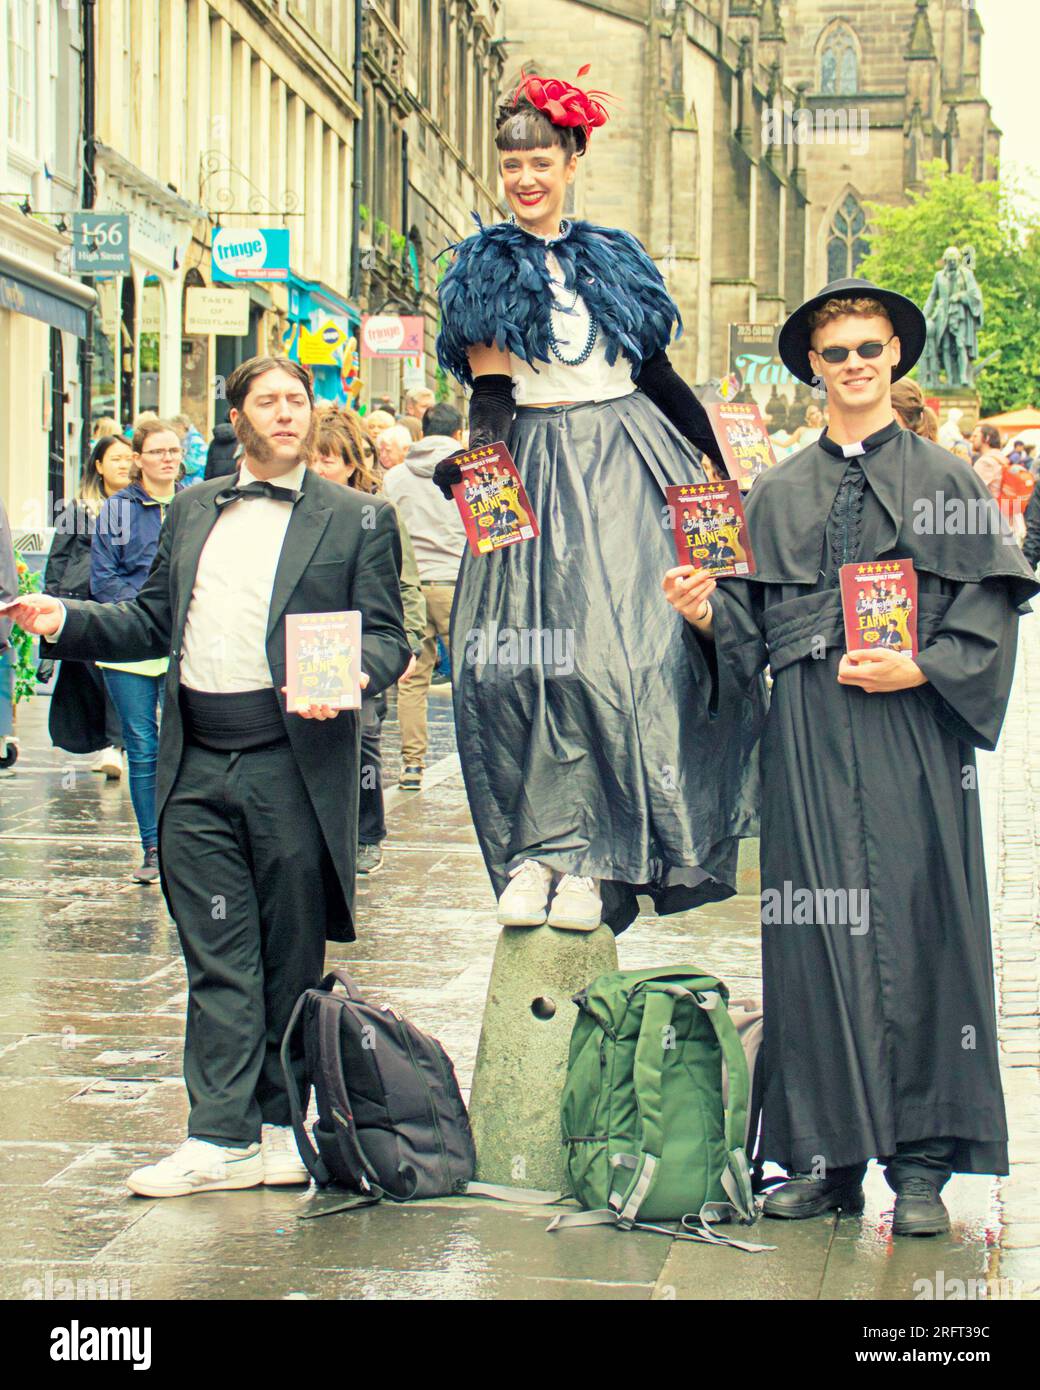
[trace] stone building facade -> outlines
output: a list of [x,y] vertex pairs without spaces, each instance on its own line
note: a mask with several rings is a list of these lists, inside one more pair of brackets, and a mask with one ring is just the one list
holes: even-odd
[[972,0],[505,0],[506,88],[522,68],[567,77],[591,61],[587,82],[616,96],[612,121],[596,133],[574,188],[576,215],[629,229],[646,244],[682,308],[687,330],[671,354],[687,379],[702,382],[727,370],[730,323],[774,323],[831,277],[852,273],[867,249],[866,201],[900,202],[920,183],[923,164],[939,155],[980,179],[994,177],[1000,137],[979,86],[981,25]]

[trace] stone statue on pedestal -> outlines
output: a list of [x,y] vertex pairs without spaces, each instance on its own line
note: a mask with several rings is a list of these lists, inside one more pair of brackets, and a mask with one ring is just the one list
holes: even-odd
[[942,385],[941,374],[945,374],[946,388],[970,388],[974,386],[975,365],[978,355],[978,332],[983,320],[982,298],[973,270],[974,254],[970,247],[963,252],[950,246],[944,253],[942,269],[936,272],[928,299],[924,307],[928,332],[928,342],[922,361],[921,376],[924,389],[934,389]]

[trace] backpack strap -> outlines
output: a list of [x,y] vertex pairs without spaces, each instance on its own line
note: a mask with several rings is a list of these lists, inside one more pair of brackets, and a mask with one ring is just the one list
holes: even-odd
[[313,1145],[304,1123],[305,1117],[297,1080],[290,1063],[289,1054],[292,1038],[298,1026],[301,1014],[312,993],[306,990],[298,999],[284,1033],[280,1051],[280,1059],[290,1105],[292,1127],[299,1152],[308,1170],[320,1186],[327,1186],[331,1181],[331,1176],[321,1156]]
[[[692,996],[711,1023],[720,1047],[728,1078],[728,1102],[725,1112],[725,1139],[727,1154],[727,1167],[721,1175],[721,1183],[731,1202],[745,1222],[753,1221],[755,1212],[751,1175],[744,1147],[749,1095],[749,1080],[746,1060],[739,1037],[719,990],[695,991]],[[709,1208],[720,1204],[705,1204]]]
[[326,974],[321,983],[321,989],[331,993],[337,983],[341,985],[349,998],[355,1002],[364,1002],[362,994],[350,975],[343,968],[336,968]]
[[317,997],[319,1046],[319,1063],[332,1111],[335,1140],[347,1168],[357,1172],[359,1185],[365,1194],[384,1195],[378,1184],[377,1175],[364,1154],[356,1129],[343,1067],[340,1046],[340,1010],[343,1004],[328,993]]

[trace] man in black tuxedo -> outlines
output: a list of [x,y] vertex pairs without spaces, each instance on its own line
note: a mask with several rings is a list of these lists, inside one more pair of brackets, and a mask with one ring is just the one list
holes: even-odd
[[382,499],[330,483],[305,465],[312,431],[313,387],[307,370],[284,359],[254,358],[235,369],[226,384],[231,420],[245,451],[237,476],[202,483],[179,494],[167,513],[151,574],[134,600],[108,605],[31,595],[11,613],[17,623],[49,640],[54,657],[129,661],[170,654],[157,772],[161,884],[181,939],[189,982],[184,1069],[190,1103],[189,1138],[173,1155],[129,1175],[130,1190],[151,1197],[308,1181],[295,1146],[277,1052],[294,1000],[321,977],[326,939],[352,941],[360,754],[358,713],[313,705],[301,716],[285,711],[285,615],[357,609],[362,613],[362,685],[375,694],[392,684],[410,661],[399,589],[401,549],[394,509]]

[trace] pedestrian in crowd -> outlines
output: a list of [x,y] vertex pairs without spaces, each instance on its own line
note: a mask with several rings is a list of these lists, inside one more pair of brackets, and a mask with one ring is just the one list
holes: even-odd
[[1022,544],[1024,556],[1031,569],[1035,572],[1037,564],[1040,559],[1040,487],[1035,487],[1026,507],[1024,517],[1025,533]]
[[183,452],[184,484],[188,486],[204,480],[207,457],[207,447],[203,436],[193,424],[188,416],[180,414],[173,417],[171,422],[180,438]]
[[891,399],[896,419],[902,428],[907,429],[932,442],[938,442],[938,421],[936,413],[926,404],[921,386],[908,378],[904,377],[892,384]]
[[1025,450],[1024,441],[1017,439],[1013,441],[1012,446],[1007,455],[1008,461],[1013,464],[1027,464],[1028,460]]
[[[8,744],[18,742],[13,738],[14,696],[15,680],[14,649],[10,640],[13,621],[12,613],[0,612],[0,777],[12,776],[17,749],[9,749]],[[4,504],[0,499],[0,605],[17,598],[19,591],[17,560],[14,548],[12,532]]]
[[[133,437],[128,486],[101,503],[90,549],[89,587],[91,598],[101,605],[119,605],[135,598],[147,579],[156,554],[162,525],[175,493],[182,489],[176,480],[182,461],[181,440],[171,424],[151,415],[136,426]],[[128,650],[125,661],[117,651],[112,658],[99,661],[106,688],[118,713],[126,750],[131,799],[142,843],[143,861],[131,877],[140,884],[159,880],[156,784],[160,718],[168,659],[167,654],[134,659]]]
[[215,478],[229,476],[237,472],[242,452],[242,447],[237,437],[233,426],[228,422],[221,422],[215,426],[212,439],[208,447],[204,476],[204,481],[210,481]]
[[422,431],[420,423],[413,415],[401,414],[396,417],[396,426],[406,429],[413,443],[419,440],[422,436]]
[[379,460],[383,473],[387,474],[402,463],[413,442],[410,432],[404,426],[394,425],[380,433],[377,445]]
[[[373,874],[383,865],[382,843],[386,837],[381,748],[382,725],[387,712],[386,691],[371,695],[363,693],[361,712],[361,755],[356,873],[362,876]],[[309,464],[329,482],[352,487],[368,496],[380,491],[377,478],[365,462],[363,447],[366,442],[357,413],[335,406],[326,406],[316,409],[316,431]],[[413,547],[399,508],[395,508],[401,541],[402,556],[400,583],[405,629],[412,655],[408,668],[398,680],[406,680],[422,650],[427,611]]]
[[970,467],[972,464],[972,456],[970,444],[968,440],[963,439],[954,443],[949,451]]
[[956,407],[952,407],[948,412],[947,419],[937,431],[937,443],[948,449],[953,449],[954,445],[965,438],[960,423],[963,418],[963,411]]
[[404,415],[415,420],[422,426],[426,412],[436,403],[436,397],[434,391],[427,387],[414,387],[407,391],[404,398],[403,411]]
[[114,436],[120,433],[119,422],[113,417],[99,417],[94,420],[91,437],[92,444],[96,443],[99,439]]
[[[634,922],[645,894],[661,915],[724,899],[735,892],[738,839],[754,832],[755,763],[751,753],[762,703],[714,696],[711,667],[685,661],[677,635],[682,625],[653,595],[674,543],[661,521],[666,485],[705,480],[695,447],[722,462],[704,407],[670,365],[666,350],[679,316],[658,269],[630,233],[563,218],[564,201],[592,132],[607,116],[594,97],[569,84],[527,75],[497,113],[496,145],[511,219],[486,225],[460,243],[440,285],[440,366],[471,387],[470,448],[505,441],[517,464],[540,534],[486,555],[463,554],[452,614],[451,651],[457,740],[471,813],[504,925],[592,931],[603,921],[618,933]],[[550,641],[526,652],[499,643],[500,633],[546,633]],[[435,480],[449,494],[461,471],[449,457],[436,465]]]
[[984,452],[977,457],[972,466],[974,470],[995,500],[999,501],[1004,467],[1004,460],[998,452]]
[[[92,543],[102,504],[127,489],[134,457],[132,447],[117,434],[97,439],[87,461],[76,496],[55,519],[55,531],[44,574],[43,591],[60,598],[86,599],[93,597],[90,584]],[[121,778],[123,762],[123,733],[119,714],[101,670],[92,662],[62,660],[51,696],[47,726],[53,745],[75,754],[96,753],[91,770],[114,780]],[[118,546],[122,536],[111,538]],[[45,655],[40,667],[49,663]]]
[[264,356],[241,363],[226,380],[230,419],[246,451],[237,478],[200,484],[175,498],[164,525],[153,569],[134,599],[113,605],[32,595],[16,607],[15,621],[54,641],[54,655],[79,659],[152,658],[171,652],[159,762],[162,887],[183,948],[189,986],[184,1064],[190,1107],[188,1138],[173,1154],[128,1176],[130,1190],[150,1198],[309,1181],[296,1148],[278,1052],[289,1015],[301,992],[321,980],[326,939],[353,940],[359,716],[314,703],[300,714],[287,714],[285,615],[358,609],[362,616],[362,685],[376,693],[394,682],[409,660],[400,599],[400,545],[394,510],[384,500],[333,485],[305,466],[312,440],[313,388],[308,370],[293,362]]
[[[974,749],[995,747],[1009,698],[1021,608],[1039,589],[1018,549],[987,525],[968,535],[918,523],[921,499],[940,510],[956,499],[972,514],[989,495],[973,473],[894,419],[890,385],[916,363],[926,343],[925,317],[912,301],[858,278],[834,282],[794,312],[778,336],[780,357],[797,379],[822,381],[828,395],[829,429],[815,446],[757,480],[746,503],[757,574],[719,582],[687,565],[668,572],[664,591],[689,624],[683,638],[697,663],[713,650],[720,671],[748,689],[769,663],[774,686],[762,744],[761,856],[765,1063],[760,1157],[786,1167],[790,1179],[765,1198],[766,1216],[795,1219],[863,1207],[862,1179],[869,1159],[880,1158],[895,1194],[894,1235],[931,1235],[950,1227],[940,1192],[952,1172],[1003,1174],[1008,1172],[1007,1133],[998,1060],[989,915]],[[842,566],[882,558],[912,561],[917,581],[917,657],[883,650],[845,651],[839,579]]]
[[401,772],[398,785],[405,791],[420,791],[428,743],[427,699],[437,655],[437,637],[448,639],[451,611],[459,566],[467,544],[464,524],[456,506],[447,507],[432,477],[438,463],[459,451],[462,431],[462,416],[452,405],[435,403],[425,414],[423,440],[410,448],[402,465],[385,475],[384,493],[397,507],[401,518],[412,539],[426,603],[426,624],[420,654],[414,671],[398,680],[398,713],[401,735]]
[[1001,448],[1001,438],[1000,433],[996,426],[988,423],[979,423],[973,431],[970,439],[971,451],[971,461],[973,465],[984,452],[999,452]]
[[372,409],[362,420],[363,426],[374,446],[378,447],[378,439],[384,431],[394,426],[395,418],[392,413],[378,409]]

